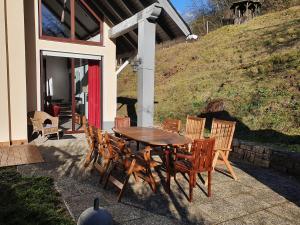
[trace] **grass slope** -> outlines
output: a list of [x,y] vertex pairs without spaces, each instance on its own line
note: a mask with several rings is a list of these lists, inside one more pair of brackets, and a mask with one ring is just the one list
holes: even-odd
[[55,191],[53,181],[51,178],[45,177],[27,177],[21,176],[14,168],[2,169],[0,171],[0,224],[7,225],[71,225],[75,224],[61,203],[59,194]]
[[[223,27],[203,37],[199,41],[192,43],[181,43],[168,48],[162,48],[157,51],[156,62],[155,101],[159,102],[155,105],[155,120],[157,124],[167,117],[179,118],[184,121],[187,114],[200,114],[204,112],[208,103],[214,100],[222,100],[225,105],[225,114],[231,118],[239,121],[237,136],[242,138],[267,142],[275,142],[289,144],[299,149],[300,141],[300,7],[294,7],[287,10],[261,16],[244,25]],[[130,67],[120,75],[118,82],[118,96],[136,98],[136,76]],[[122,115],[127,113],[124,106],[118,113]]]

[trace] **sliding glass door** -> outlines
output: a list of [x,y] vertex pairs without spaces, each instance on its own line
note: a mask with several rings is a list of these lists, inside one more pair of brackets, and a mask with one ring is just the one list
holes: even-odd
[[59,125],[62,130],[67,133],[78,133],[83,132],[82,119],[84,115],[87,118],[90,125],[101,128],[102,124],[102,62],[101,58],[84,56],[84,58],[80,55],[52,52],[42,52],[43,62],[41,66],[41,87],[43,102],[42,101],[43,110],[54,116],[59,116],[60,123]]

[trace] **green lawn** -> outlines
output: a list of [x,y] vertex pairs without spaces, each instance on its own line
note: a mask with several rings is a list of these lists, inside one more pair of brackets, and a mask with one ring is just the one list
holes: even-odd
[[75,224],[62,204],[60,196],[54,188],[53,179],[46,177],[27,177],[23,176],[16,171],[16,168],[6,168],[4,169],[0,169],[0,224],[3,225],[73,225]]

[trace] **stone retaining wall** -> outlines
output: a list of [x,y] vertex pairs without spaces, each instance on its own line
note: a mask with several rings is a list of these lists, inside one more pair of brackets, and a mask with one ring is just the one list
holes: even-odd
[[248,162],[254,165],[266,168],[272,168],[276,170],[300,177],[300,153],[291,152],[279,149],[275,149],[272,147],[252,142],[243,141],[235,139],[233,142],[233,149],[230,154],[230,158]]

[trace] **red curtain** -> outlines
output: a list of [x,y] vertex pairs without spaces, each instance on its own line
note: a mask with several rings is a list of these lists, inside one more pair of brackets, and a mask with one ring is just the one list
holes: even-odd
[[100,62],[95,60],[89,60],[88,67],[88,119],[89,125],[93,126],[97,128],[101,128],[101,106],[102,102],[101,101],[101,85],[102,87],[101,80],[102,72],[100,66]]

